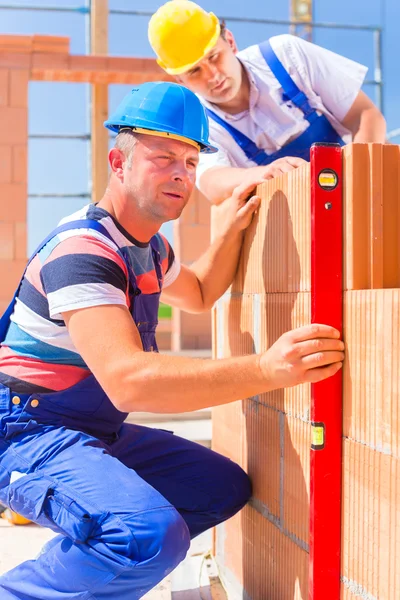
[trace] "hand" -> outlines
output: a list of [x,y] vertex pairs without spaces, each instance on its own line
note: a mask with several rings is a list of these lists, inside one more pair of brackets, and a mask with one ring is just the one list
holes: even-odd
[[269,180],[291,171],[308,163],[304,159],[296,157],[283,157],[285,158],[278,159],[266,166],[251,167],[247,169],[243,179],[242,184],[248,186],[250,195],[258,185],[265,182],[265,180]]
[[225,232],[221,234],[234,232],[238,233],[243,231],[248,227],[252,220],[254,214],[261,202],[261,198],[257,195],[249,196],[256,186],[264,182],[258,176],[258,179],[252,179],[251,183],[247,182],[241,184],[234,189],[232,195],[219,207],[219,222],[224,225]]
[[307,164],[307,161],[301,158],[288,156],[274,161],[268,165],[264,167],[258,167],[263,170],[263,179],[269,180],[279,176],[292,170]]
[[261,357],[260,364],[263,374],[272,385],[272,389],[291,387],[301,383],[310,382],[314,383],[332,376],[342,367],[344,358],[344,343],[339,339],[340,333],[335,328],[320,324],[313,324],[298,328],[283,334]]

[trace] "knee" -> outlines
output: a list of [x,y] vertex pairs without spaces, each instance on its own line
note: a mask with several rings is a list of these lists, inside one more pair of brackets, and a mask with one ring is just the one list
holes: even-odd
[[252,494],[252,485],[249,477],[243,469],[237,464],[232,461],[228,461],[226,467],[224,474],[225,500],[224,509],[224,520],[234,515],[246,505],[250,499]]
[[153,573],[158,572],[162,578],[174,569],[185,557],[190,545],[190,535],[187,525],[179,513],[172,506],[168,506],[147,511],[134,515],[130,527],[136,543],[138,561],[136,568],[142,565],[150,567]]

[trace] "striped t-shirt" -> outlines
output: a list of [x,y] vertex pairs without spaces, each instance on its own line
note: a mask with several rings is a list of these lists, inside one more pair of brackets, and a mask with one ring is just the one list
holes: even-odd
[[[97,305],[114,304],[129,306],[127,267],[117,249],[125,249],[135,276],[137,285],[144,295],[160,291],[150,243],[139,243],[105,210],[91,204],[63,220],[59,224],[82,219],[98,220],[107,230],[113,241],[98,231],[90,229],[74,229],[60,233],[37,254],[28,267],[22,282],[6,337],[0,348],[0,382],[16,392],[23,393],[58,391],[68,388],[89,376],[90,371],[74,346],[62,317],[63,312]],[[180,266],[166,238],[159,233],[151,240],[160,252],[164,287],[170,285],[179,274]]]

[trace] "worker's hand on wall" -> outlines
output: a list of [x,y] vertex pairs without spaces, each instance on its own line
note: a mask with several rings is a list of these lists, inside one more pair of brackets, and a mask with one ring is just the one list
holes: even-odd
[[307,161],[301,158],[288,156],[288,157],[281,158],[276,160],[269,165],[261,167],[258,167],[258,169],[262,170],[262,175],[263,179],[267,180],[272,179],[297,168],[307,164]]
[[248,183],[241,184],[235,188],[232,194],[221,206],[220,221],[222,228],[219,232],[221,235],[244,231],[250,224],[254,214],[261,202],[261,198],[256,195],[249,196],[257,185],[264,181],[260,178]]
[[344,358],[344,343],[339,339],[340,333],[334,328],[326,325],[312,324],[285,333],[261,356],[260,366],[266,378],[270,381],[275,389],[289,387],[306,382],[318,382],[335,374],[342,366]]
[[241,173],[240,179],[242,185],[248,188],[250,194],[254,191],[257,185],[291,171],[308,163],[303,159],[296,157],[286,157],[273,161],[270,165],[253,167],[244,169],[240,169]]

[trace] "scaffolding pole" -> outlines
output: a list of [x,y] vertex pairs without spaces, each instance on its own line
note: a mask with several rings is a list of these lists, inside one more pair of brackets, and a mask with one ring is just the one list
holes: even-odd
[[[107,186],[108,178],[108,167],[107,163],[108,149],[108,132],[103,124],[108,117],[108,84],[93,84],[91,90],[91,123],[92,153],[92,198],[93,202],[98,202],[102,197]],[[109,13],[108,0],[92,0],[91,5],[91,39],[90,41],[91,53],[95,55],[108,55],[108,17]]]

